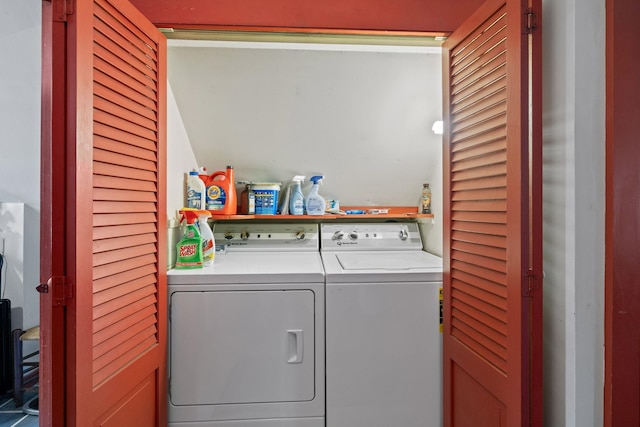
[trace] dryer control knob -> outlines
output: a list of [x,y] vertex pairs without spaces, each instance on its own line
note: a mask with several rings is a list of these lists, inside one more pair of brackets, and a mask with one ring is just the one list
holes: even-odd
[[229,232],[226,232],[224,236],[226,240],[232,240],[233,238],[233,233]]
[[242,231],[240,236],[242,240],[248,240],[250,233],[245,230]]
[[306,237],[304,230],[300,230],[296,232],[294,237],[296,238],[294,239],[301,241],[305,239]]
[[402,241],[406,241],[408,237],[408,233],[406,229],[402,229],[399,233],[399,237]]
[[352,240],[357,240],[359,236],[357,232],[354,231],[349,234],[349,238]]
[[342,240],[342,239],[344,236],[344,232],[340,231],[336,231],[332,237],[332,240]]

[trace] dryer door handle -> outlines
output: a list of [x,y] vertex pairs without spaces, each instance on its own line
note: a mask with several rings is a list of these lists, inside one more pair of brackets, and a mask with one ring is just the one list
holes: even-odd
[[298,330],[287,330],[287,363],[291,363],[294,364],[303,362],[304,348],[303,334],[303,330],[296,329]]

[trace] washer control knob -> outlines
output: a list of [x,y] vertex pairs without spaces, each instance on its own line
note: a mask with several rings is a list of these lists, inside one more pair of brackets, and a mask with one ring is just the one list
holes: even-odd
[[300,230],[295,233],[295,239],[299,241],[301,241],[305,239],[306,237],[305,232],[304,230]]
[[402,241],[406,241],[408,238],[408,233],[406,229],[402,229],[399,233],[399,237]]
[[244,240],[248,240],[249,236],[249,232],[245,230],[243,230],[240,235],[241,239]]
[[231,232],[225,232],[224,238],[227,240],[232,240],[233,238],[233,233]]
[[350,231],[349,238],[352,240],[357,240],[358,238],[359,237],[357,232],[353,231],[351,233]]
[[342,231],[336,231],[332,237],[332,240],[342,240],[344,236],[344,232]]

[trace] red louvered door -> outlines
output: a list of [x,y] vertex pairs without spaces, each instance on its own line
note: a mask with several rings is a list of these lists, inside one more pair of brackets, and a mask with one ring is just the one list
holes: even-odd
[[[489,0],[445,42],[443,57],[445,127],[444,150],[444,249],[445,261],[444,308],[445,323],[444,342],[444,418],[446,427],[542,426],[541,381],[542,292],[541,287],[541,220],[540,27],[529,31],[527,26],[534,26],[540,15],[540,0]],[[531,6],[538,17],[527,15]]]
[[[43,337],[59,336],[62,327],[65,335],[64,416],[59,415],[61,408],[52,408],[50,397],[43,399],[44,412],[43,425],[68,426],[157,426],[166,424],[166,332],[165,167],[165,136],[166,40],[147,19],[125,0],[53,1],[53,21],[65,21],[65,36],[53,39],[53,52],[66,52],[65,71],[53,71],[53,87],[60,87],[61,75],[66,81],[66,99],[62,104],[55,100],[52,104],[66,107],[66,137],[53,141],[54,152],[64,145],[65,161],[49,165],[53,176],[65,169],[64,191],[54,185],[52,198],[64,196],[66,209],[63,215],[52,215],[51,230],[64,230],[64,242],[44,250],[64,250],[64,280],[68,283],[64,322],[43,323]],[[45,362],[44,390],[54,381],[53,389],[59,390],[59,364]],[[59,353],[57,343],[52,349],[54,359]],[[54,130],[63,124],[53,123]]]

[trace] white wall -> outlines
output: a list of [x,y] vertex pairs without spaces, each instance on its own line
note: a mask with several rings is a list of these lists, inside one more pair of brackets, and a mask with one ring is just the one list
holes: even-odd
[[39,324],[39,298],[35,288],[39,282],[39,227],[40,205],[40,136],[41,0],[22,0],[18,2],[0,1],[0,52],[2,56],[2,65],[0,69],[0,174],[0,202],[12,202],[3,206],[0,215],[0,234],[5,235],[5,253],[8,259],[5,266],[6,290],[2,297],[12,299],[12,327],[30,327]]
[[544,268],[546,275],[544,283],[544,365],[545,427],[574,427],[601,426],[603,422],[604,216],[605,119],[604,100],[605,88],[604,33],[605,19],[604,0],[543,0],[544,154],[543,190],[544,232]]
[[[195,46],[169,47],[169,78],[196,157],[210,172],[223,169],[228,163],[234,166],[236,180],[288,182],[294,175],[325,175],[325,180],[320,192],[327,198],[340,200],[341,205],[417,205],[423,183],[435,178],[440,158],[441,138],[431,131],[432,122],[441,119],[441,56],[438,49],[409,52],[390,47],[329,46],[323,50],[316,45],[290,45],[279,48],[265,48],[252,43],[251,48]],[[434,192],[441,193],[435,185]]]
[[180,112],[177,106],[171,85],[168,82],[167,87],[168,91],[167,98],[167,207],[167,216],[168,220],[175,219],[177,210],[185,206],[185,193],[186,173],[194,168],[199,167],[189,141]]

